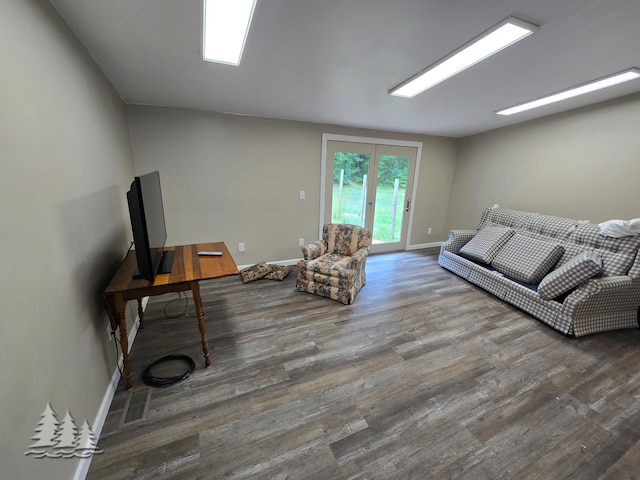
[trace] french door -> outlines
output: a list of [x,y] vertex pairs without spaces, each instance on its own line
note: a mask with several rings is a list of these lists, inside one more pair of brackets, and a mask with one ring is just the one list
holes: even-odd
[[373,241],[370,250],[375,253],[404,250],[407,242],[409,215],[411,208],[413,182],[418,154],[418,146],[393,145],[332,140],[328,140],[325,147],[324,216],[323,223],[348,223],[362,226],[372,231]]

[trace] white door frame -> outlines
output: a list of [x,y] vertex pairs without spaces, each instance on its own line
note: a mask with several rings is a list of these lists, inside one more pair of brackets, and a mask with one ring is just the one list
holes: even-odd
[[407,229],[407,236],[405,246],[405,250],[409,250],[413,221],[413,216],[415,209],[415,203],[417,182],[419,175],[419,170],[423,143],[409,141],[388,139],[365,137],[343,135],[323,133],[322,138],[321,167],[320,203],[319,226],[319,234],[318,238],[321,238],[324,223],[327,168],[326,162],[327,144],[330,141],[337,141],[348,142],[412,147],[417,148],[417,154],[415,170],[413,179],[411,205],[409,213],[409,221]]

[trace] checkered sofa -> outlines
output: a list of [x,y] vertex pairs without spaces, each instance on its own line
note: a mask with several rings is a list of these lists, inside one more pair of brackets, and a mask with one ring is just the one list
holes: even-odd
[[497,208],[484,210],[479,226],[474,230],[452,230],[447,241],[442,244],[438,261],[440,265],[493,294],[527,312],[554,328],[568,335],[580,336],[603,331],[628,328],[638,328],[640,317],[640,235],[617,238],[602,236],[598,225],[589,222],[514,210]]
[[296,283],[297,290],[327,297],[345,304],[351,304],[366,281],[366,274],[365,269],[371,241],[371,232],[359,226],[347,224],[325,224],[323,228],[322,239],[314,243],[302,247],[303,257],[297,264],[298,269]]

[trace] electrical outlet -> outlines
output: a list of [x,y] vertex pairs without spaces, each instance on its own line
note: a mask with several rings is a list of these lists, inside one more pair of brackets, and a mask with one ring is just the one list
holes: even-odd
[[432,233],[432,229],[430,226],[427,231],[427,234],[431,235]]
[[114,337],[112,333],[111,325],[109,322],[107,325],[107,329],[108,339],[110,343],[112,341]]
[[245,245],[244,243],[240,243],[239,242],[238,247],[239,252],[244,252],[245,250]]
[[301,247],[305,245],[304,240],[304,238],[299,238],[299,246],[301,246]]
[[302,200],[306,199],[305,198],[305,191],[301,190],[300,193],[299,199],[300,198]]

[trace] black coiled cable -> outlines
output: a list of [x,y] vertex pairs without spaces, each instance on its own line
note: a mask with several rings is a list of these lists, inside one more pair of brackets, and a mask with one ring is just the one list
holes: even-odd
[[[195,362],[191,357],[181,354],[171,354],[160,358],[151,363],[143,372],[142,377],[145,384],[154,387],[164,387],[172,385],[188,378],[195,369]],[[157,377],[151,374],[151,369],[161,363],[175,360],[180,360],[184,361],[189,365],[187,370],[183,374],[170,377]]]

